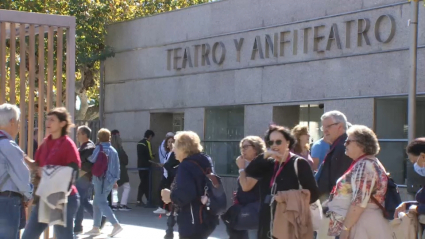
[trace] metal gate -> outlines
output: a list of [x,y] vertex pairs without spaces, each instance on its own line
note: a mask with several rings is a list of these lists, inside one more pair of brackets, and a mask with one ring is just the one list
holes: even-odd
[[[35,118],[43,119],[46,112],[56,106],[65,106],[74,118],[75,104],[75,30],[76,22],[75,17],[34,13],[4,10],[0,10],[0,104],[7,102],[18,105],[21,111],[19,139],[19,145],[31,158],[33,154],[33,143],[34,137],[38,138],[38,142],[42,141],[45,135],[44,130],[38,130],[38,134],[34,136],[34,128],[44,129],[44,120],[39,120],[35,126]],[[45,239],[50,237],[48,229],[44,234]]]

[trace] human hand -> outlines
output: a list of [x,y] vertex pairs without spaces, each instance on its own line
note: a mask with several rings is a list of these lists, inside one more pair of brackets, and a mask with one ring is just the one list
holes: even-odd
[[410,213],[417,214],[417,205],[412,205],[411,207],[410,205],[409,212]]
[[241,156],[240,156],[236,159],[236,163],[239,169],[244,169],[245,167],[245,163],[246,163],[244,158]]
[[348,239],[349,237],[349,233],[350,235],[349,231],[345,230],[343,230],[340,235],[339,238],[340,239]]
[[161,189],[161,193],[162,201],[166,204],[167,204],[171,203],[170,194],[171,196],[171,191],[168,189],[163,189],[162,191]]
[[405,203],[401,203],[396,209],[394,214],[394,218],[399,218],[399,213],[401,212],[405,212],[406,210],[406,205]]
[[272,158],[278,161],[281,161],[284,156],[285,155],[283,155],[276,151],[270,150],[269,150],[264,153],[264,157],[265,159],[270,158]]

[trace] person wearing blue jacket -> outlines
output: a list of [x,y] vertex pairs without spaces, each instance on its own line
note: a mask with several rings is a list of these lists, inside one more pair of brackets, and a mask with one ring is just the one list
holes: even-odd
[[177,210],[177,221],[180,239],[207,239],[210,234],[214,231],[218,223],[218,217],[208,212],[205,205],[206,201],[201,199],[205,195],[204,188],[206,181],[204,172],[212,172],[212,166],[209,159],[209,156],[202,153],[203,148],[201,145],[199,136],[195,133],[191,131],[181,131],[175,137],[174,152],[177,160],[181,162],[178,167],[175,179],[171,186],[171,190],[165,189],[161,191],[162,198],[165,203],[173,203]]
[[[94,211],[93,219],[94,223],[93,229],[85,234],[96,236],[101,234],[100,230],[102,214],[106,216],[106,217],[113,226],[112,232],[109,236],[113,237],[122,231],[123,229],[119,223],[112,210],[108,205],[107,198],[113,188],[118,188],[117,182],[120,178],[120,164],[118,154],[115,148],[111,146],[110,139],[111,141],[111,132],[107,129],[101,128],[98,133],[98,139],[103,148],[104,153],[108,156],[108,163],[107,170],[104,177],[100,178],[94,175],[92,180],[94,187],[95,196],[93,201]],[[101,146],[97,145],[92,155],[88,160],[94,164],[97,161]]]

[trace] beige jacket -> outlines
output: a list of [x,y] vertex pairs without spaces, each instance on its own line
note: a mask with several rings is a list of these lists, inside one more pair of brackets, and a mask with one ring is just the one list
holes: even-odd
[[273,227],[273,236],[278,239],[309,239],[313,238],[313,229],[310,210],[310,192],[307,190],[291,190],[285,191],[278,192],[275,198],[277,202]]

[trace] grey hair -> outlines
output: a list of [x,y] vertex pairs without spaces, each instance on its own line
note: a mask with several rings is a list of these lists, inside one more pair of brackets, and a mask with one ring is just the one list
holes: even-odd
[[324,113],[321,117],[321,119],[322,121],[328,118],[332,118],[335,122],[336,123],[342,123],[345,129],[347,130],[348,128],[347,119],[345,115],[341,112],[336,110],[332,111],[331,111]]
[[82,132],[83,133],[88,137],[86,138],[90,138],[91,136],[92,131],[89,127],[85,125],[80,125],[82,126],[79,126],[77,130]]
[[362,148],[363,148],[363,152],[368,155],[375,155],[379,153],[380,149],[379,143],[376,135],[371,129],[366,126],[362,125],[354,125],[350,127],[350,128],[347,132],[348,135],[353,135],[355,139],[357,144]]
[[252,144],[252,145],[256,151],[257,155],[264,153],[266,150],[266,146],[262,138],[261,138],[257,136],[248,136],[244,138],[240,141],[240,148],[242,148],[242,146],[243,142],[247,141]]
[[10,122],[10,121],[14,119],[18,122],[20,117],[21,113],[20,109],[15,105],[5,103],[0,105],[0,126],[7,126]]

